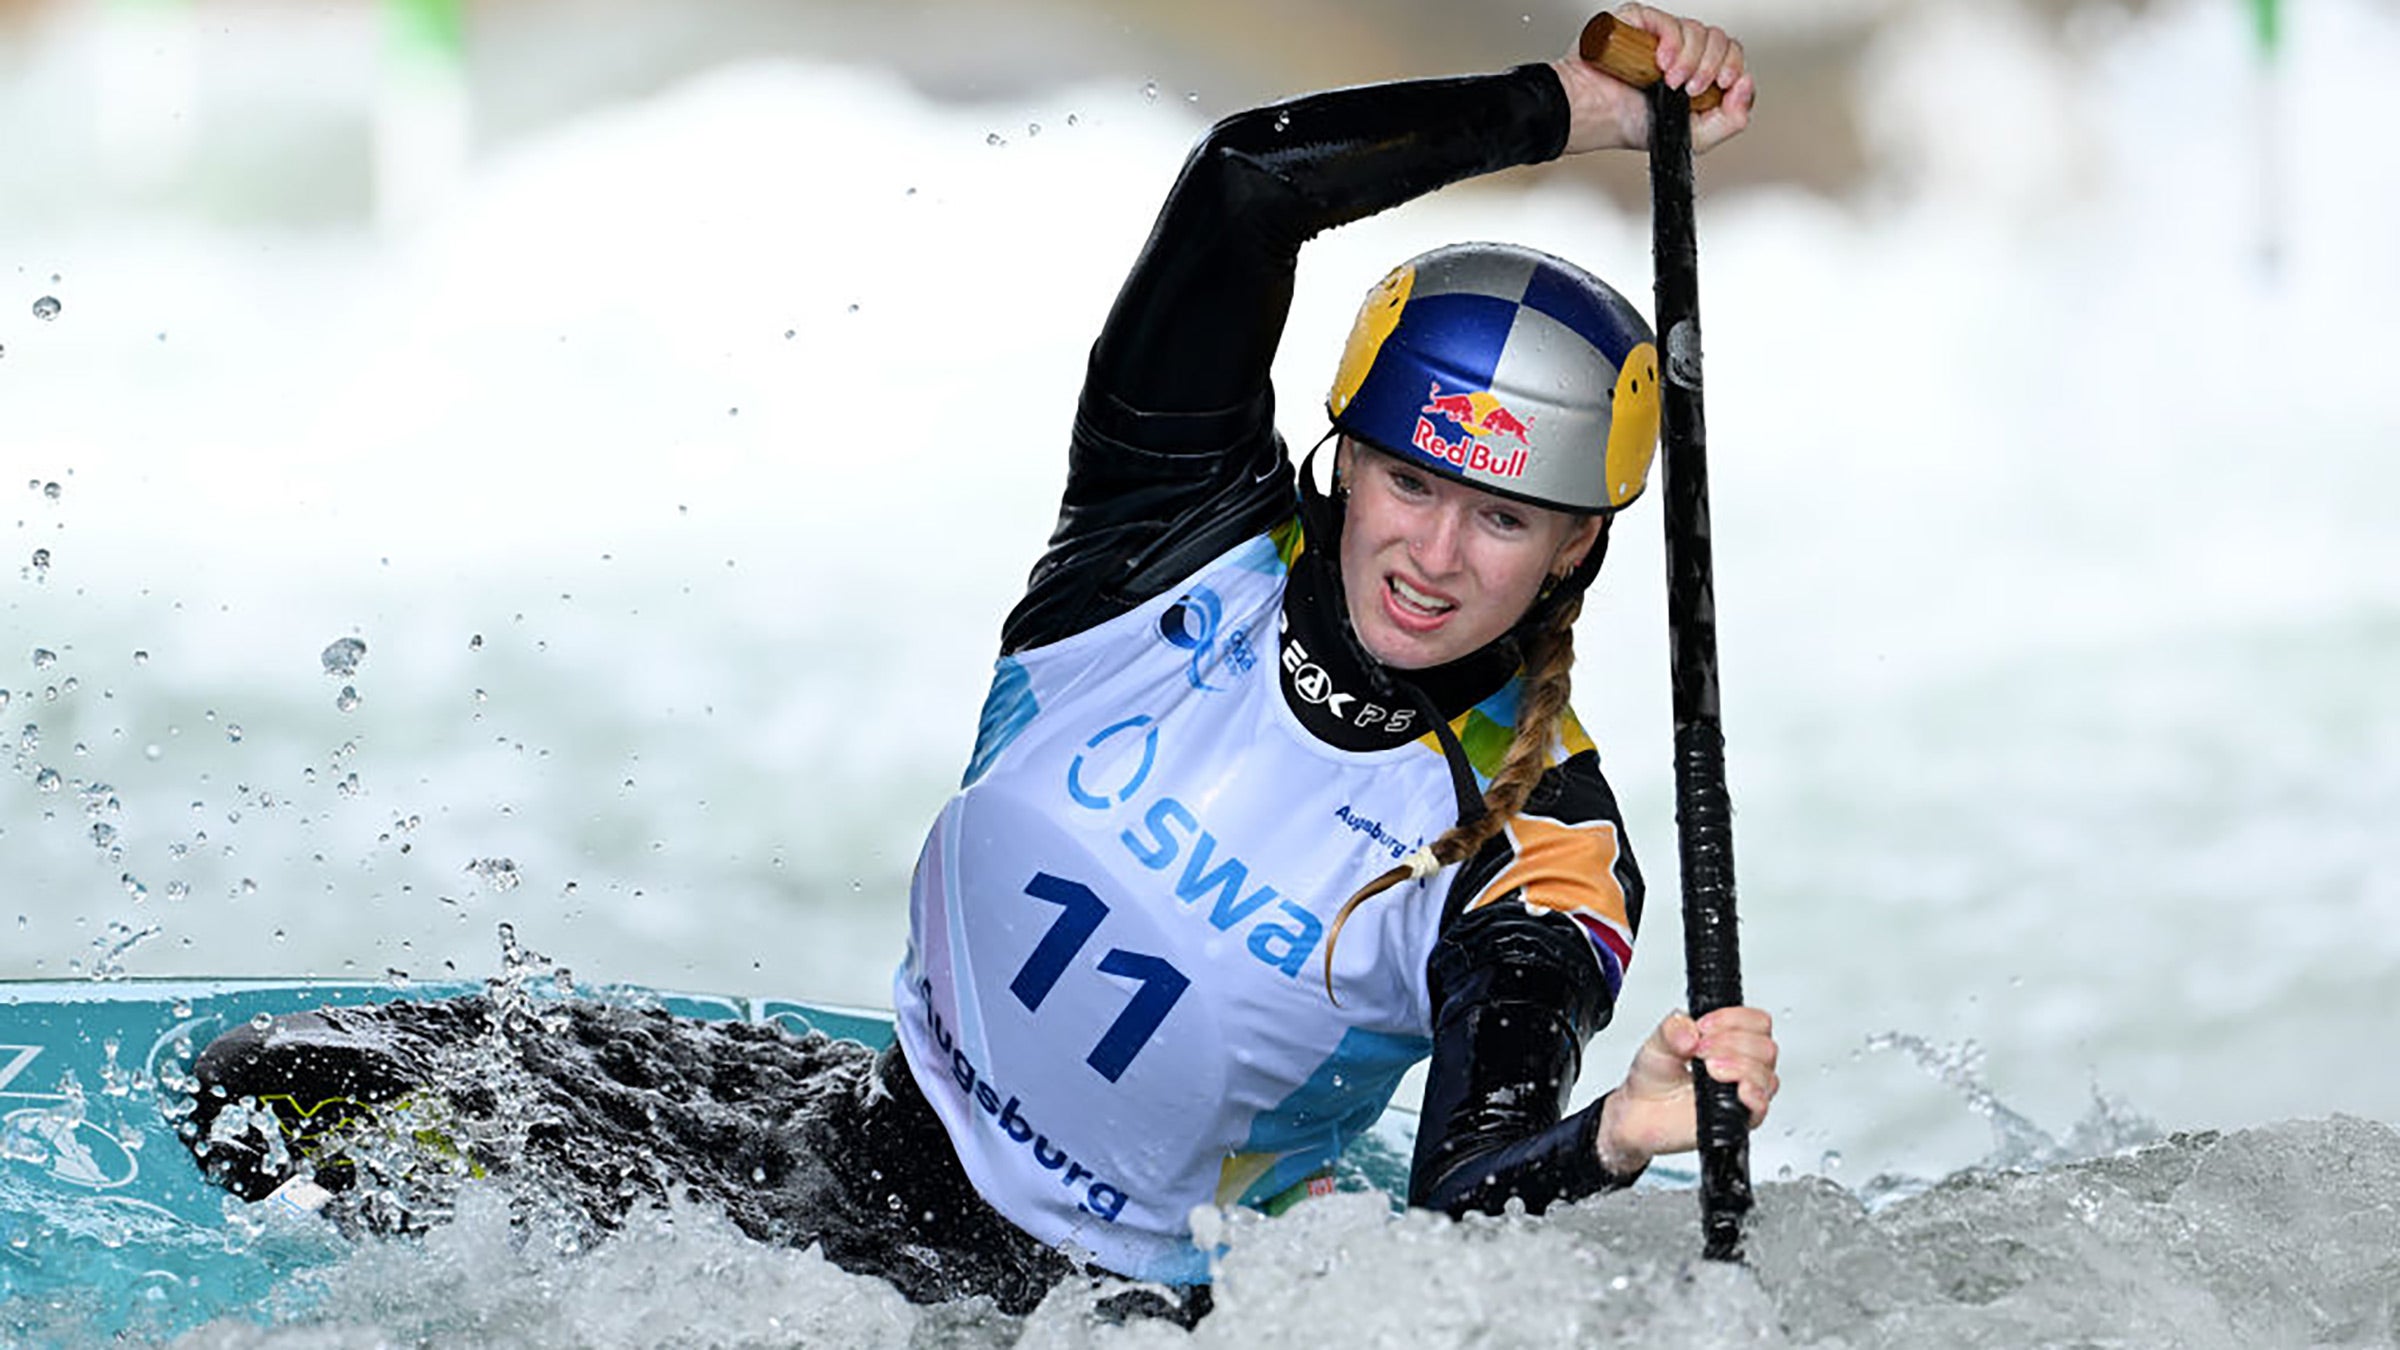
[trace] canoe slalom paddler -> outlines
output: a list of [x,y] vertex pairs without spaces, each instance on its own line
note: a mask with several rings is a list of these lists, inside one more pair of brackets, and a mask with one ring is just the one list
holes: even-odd
[[[645,1197],[698,1192],[763,1239],[808,1243],[923,1300],[982,1293],[1023,1312],[1065,1275],[1092,1269],[1188,1291],[1181,1313],[1204,1307],[1210,1256],[1192,1238],[1196,1206],[1278,1206],[1327,1186],[1335,1159],[1383,1111],[1406,1069],[1431,1059],[1408,1202],[1454,1214],[1575,1199],[1632,1183],[1654,1156],[1694,1147],[1691,1063],[1734,1085],[1756,1125],[1778,1088],[1769,1017],[1746,1006],[1660,1020],[1613,1091],[1568,1115],[1585,1044],[1612,1020],[1642,910],[1643,884],[1597,750],[1568,707],[1574,624],[1618,513],[1642,496],[1660,422],[1658,342],[1635,305],[1575,263],[1511,243],[1459,243],[1401,262],[1367,292],[1326,401],[1331,429],[1296,465],[1276,429],[1270,376],[1304,243],[1319,233],[1482,173],[1648,142],[1645,98],[1576,56],[1488,75],[1391,83],[1306,96],[1226,117],[1194,148],[1090,353],[1056,532],[1001,631],[1000,656],[962,785],[935,819],[911,881],[909,943],[892,987],[898,1041],[886,1052],[582,1003],[527,1017],[482,1000],[325,1011],[235,1030],[202,1053],[192,1139],[206,1167],[243,1195],[262,1196],[302,1170],[406,1210],[391,1155],[348,1156],[383,1117],[455,1170],[538,1170],[602,1225]],[[1619,19],[1653,34],[1669,81],[1723,98],[1692,125],[1702,150],[1742,131],[1754,96],[1740,46],[1718,28],[1629,4]],[[493,1081],[445,1074],[476,1047],[498,1047],[534,1096],[501,1155],[478,1133],[498,1112]]]

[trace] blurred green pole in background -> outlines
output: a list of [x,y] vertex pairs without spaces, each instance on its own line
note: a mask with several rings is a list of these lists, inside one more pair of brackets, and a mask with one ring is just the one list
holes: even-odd
[[2272,65],[2280,48],[2281,26],[2278,0],[2251,0],[2254,30],[2263,60]]
[[375,122],[374,186],[376,216],[387,229],[403,228],[435,213],[452,197],[463,177],[471,143],[463,0],[385,0],[383,69]]
[[2258,53],[2258,146],[2258,256],[2261,268],[2270,278],[2280,274],[2284,250],[2282,202],[2285,184],[2283,140],[2284,134],[2280,69],[2283,29],[2280,0],[2248,0]]
[[464,65],[464,12],[461,0],[387,0],[385,25],[387,44],[394,59],[451,67]]

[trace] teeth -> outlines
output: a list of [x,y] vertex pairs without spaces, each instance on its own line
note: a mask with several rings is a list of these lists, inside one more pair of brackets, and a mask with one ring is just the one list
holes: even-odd
[[1405,601],[1421,609],[1439,612],[1454,608],[1454,603],[1438,599],[1414,588],[1396,576],[1390,579],[1391,586]]

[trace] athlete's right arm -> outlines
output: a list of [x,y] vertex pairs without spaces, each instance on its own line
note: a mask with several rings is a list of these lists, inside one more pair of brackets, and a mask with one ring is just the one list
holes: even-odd
[[1299,249],[1313,235],[1473,175],[1556,157],[1569,134],[1569,106],[1559,73],[1548,65],[1528,65],[1502,74],[1386,84],[1317,94],[1231,116],[1210,129],[1188,159],[1093,348],[1072,434],[1068,482],[1057,528],[1003,634],[1004,653],[1053,641],[1141,604],[1235,543],[1289,516],[1293,492],[1283,447],[1274,430],[1269,370],[1287,318]]

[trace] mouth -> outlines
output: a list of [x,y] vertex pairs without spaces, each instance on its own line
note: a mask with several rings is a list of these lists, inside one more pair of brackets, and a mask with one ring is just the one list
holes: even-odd
[[1401,628],[1414,632],[1428,632],[1441,626],[1457,608],[1457,601],[1413,585],[1397,575],[1388,575],[1384,594],[1386,614]]

